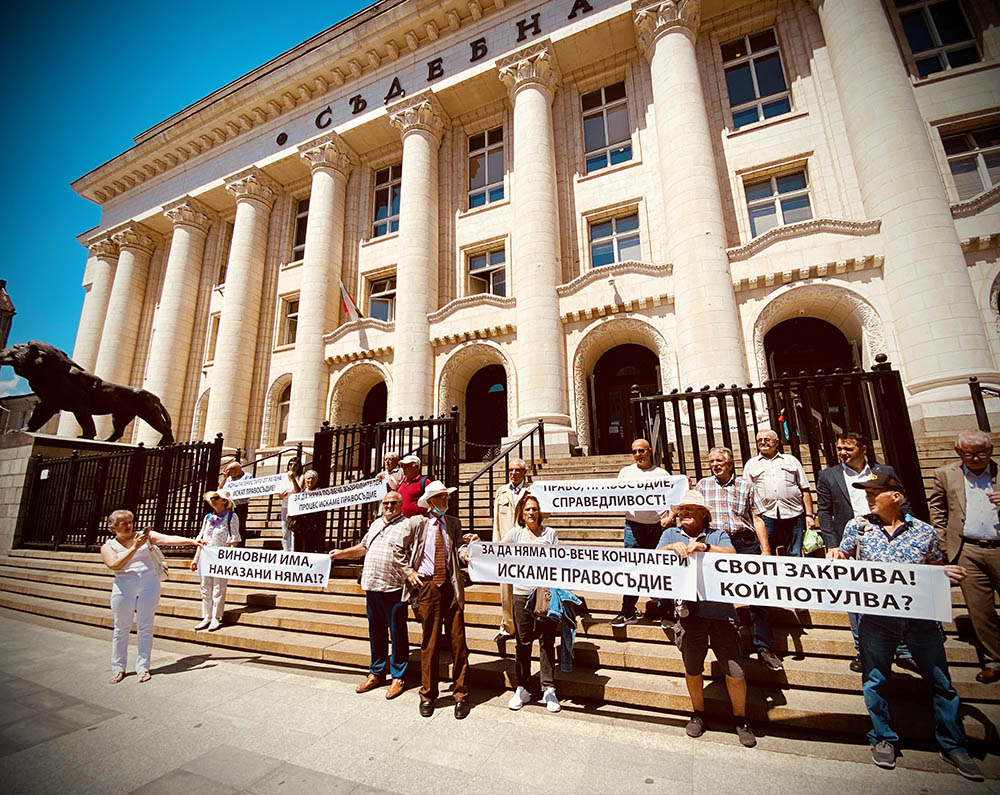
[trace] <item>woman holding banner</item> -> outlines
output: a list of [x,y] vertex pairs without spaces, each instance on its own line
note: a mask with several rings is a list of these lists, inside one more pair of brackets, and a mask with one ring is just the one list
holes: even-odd
[[[205,494],[205,500],[213,510],[205,518],[200,532],[196,540],[200,545],[190,565],[191,570],[197,571],[202,546],[237,546],[241,539],[239,518],[235,515],[233,502],[216,491],[211,491]],[[221,628],[228,579],[203,575],[201,579],[202,619],[195,627],[196,631],[204,630],[215,631]]]
[[[516,640],[515,666],[517,687],[508,704],[510,710],[519,710],[533,699],[529,691],[532,644],[537,637],[539,642],[540,658],[540,682],[543,692],[543,700],[548,711],[554,713],[562,710],[555,691],[554,670],[555,651],[554,646],[555,637],[560,628],[558,622],[545,618],[537,619],[527,607],[528,601],[535,588],[514,584],[513,589],[513,612]],[[529,493],[518,502],[514,515],[514,526],[504,539],[503,544],[559,544],[555,530],[543,526],[539,501]]]
[[293,493],[301,492],[301,485],[302,469],[300,459],[294,455],[288,462],[286,476],[288,482],[280,494],[281,502],[281,512],[280,516],[282,536],[282,551],[293,551],[293,535],[289,526],[288,518],[288,497]]
[[[291,532],[293,539],[293,548],[294,552],[315,553],[325,553],[325,534],[327,511],[318,511],[291,517],[287,520],[291,525]],[[307,470],[302,478],[302,492],[314,491],[318,483],[319,475],[315,470]]]

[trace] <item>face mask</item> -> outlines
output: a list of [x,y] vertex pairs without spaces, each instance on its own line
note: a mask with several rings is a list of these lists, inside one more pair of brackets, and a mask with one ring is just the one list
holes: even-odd
[[434,515],[438,517],[441,517],[445,515],[445,511],[436,506],[432,506],[431,510]]

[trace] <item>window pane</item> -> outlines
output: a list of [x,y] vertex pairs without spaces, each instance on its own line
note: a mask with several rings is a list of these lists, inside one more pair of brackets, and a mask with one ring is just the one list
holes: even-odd
[[611,144],[622,142],[630,138],[630,129],[627,106],[623,104],[607,111],[607,125],[608,143]]
[[618,148],[610,151],[610,160],[611,164],[616,164],[629,161],[632,157],[632,148],[630,143]]
[[612,241],[601,243],[594,243],[591,247],[591,256],[593,268],[614,263],[614,247]]
[[936,27],[942,45],[954,44],[972,39],[972,35],[965,21],[964,16],[958,3],[953,0],[946,1],[929,6],[930,14]]
[[493,278],[492,291],[495,295],[502,296],[506,296],[505,273],[503,269],[501,269],[493,273]]
[[959,134],[941,138],[946,154],[949,155],[969,151],[973,148],[972,144],[969,139],[965,134]]
[[768,205],[752,209],[749,212],[752,234],[755,237],[760,235],[777,225],[776,211],[774,205]]
[[757,58],[754,62],[760,96],[764,97],[787,90],[778,53]]
[[505,252],[503,249],[495,251],[489,253],[489,261],[492,266],[497,266],[505,263]]
[[758,112],[756,106],[750,107],[733,114],[733,121],[734,129],[738,129],[743,126],[758,121]]
[[802,195],[782,200],[781,205],[784,224],[789,224],[807,220],[812,218],[811,209],[808,195]]
[[486,184],[486,157],[483,153],[469,157],[469,186],[470,190],[484,187]]
[[917,70],[919,76],[924,77],[942,71],[944,67],[940,58],[936,55],[931,57],[922,59],[916,61]]
[[300,217],[296,219],[296,228],[294,242],[295,247],[303,246],[305,244],[307,223],[307,217]]
[[738,66],[727,69],[725,73],[729,97],[730,107],[734,107],[755,99],[749,62]]
[[985,148],[1000,145],[1000,126],[974,131],[972,136],[977,146],[981,148]]
[[637,214],[632,214],[632,215],[616,219],[615,224],[615,229],[618,234],[633,231],[638,229],[638,218]]
[[769,29],[749,36],[749,43],[751,52],[759,52],[763,50],[777,45],[775,34],[773,29]]
[[377,185],[385,183],[389,181],[389,169],[383,169],[376,172],[376,176],[375,183]]
[[493,202],[501,200],[504,198],[504,189],[502,185],[494,188],[489,189],[489,201]]
[[600,106],[602,104],[601,91],[597,90],[583,95],[581,99],[582,103],[582,110],[587,111]]
[[741,38],[736,40],[726,43],[721,46],[721,53],[724,63],[734,59],[742,57],[748,54],[745,44],[745,40]]
[[399,214],[400,188],[399,185],[394,185],[390,187],[391,195],[390,213],[393,217]]
[[477,192],[479,193],[470,194],[469,203],[470,209],[485,205],[486,201],[486,192]]
[[787,193],[792,191],[804,189],[806,186],[806,182],[804,172],[797,172],[792,174],[783,175],[776,178],[777,189],[779,193]]
[[606,144],[603,115],[597,114],[584,119],[584,128],[585,152],[591,152],[603,148]]
[[609,86],[604,89],[605,103],[609,103],[626,98],[626,93],[624,82],[619,82]]
[[771,118],[786,113],[790,112],[790,103],[787,97],[762,105],[763,114],[764,118]]
[[761,182],[745,184],[745,193],[748,203],[754,201],[772,196],[773,193],[770,180],[766,180]]
[[602,238],[612,236],[612,220],[591,224],[590,231],[590,238],[592,241]]
[[376,224],[374,228],[374,236],[376,237],[387,234],[387,224],[381,223],[383,224]]
[[393,220],[389,222],[389,231],[394,232],[398,231],[399,225],[398,220]]
[[397,180],[401,178],[402,173],[401,168],[401,164],[397,164],[390,168],[390,175],[393,180]]
[[641,260],[641,248],[639,235],[635,235],[619,239],[618,247],[619,255],[619,261],[634,260]]
[[603,153],[598,155],[587,158],[586,163],[586,172],[591,174],[591,172],[607,166],[607,156]]
[[469,261],[469,266],[471,272],[485,267],[487,263],[487,259],[485,254],[470,256]]
[[384,321],[388,321],[389,317],[389,302],[381,299],[372,299],[370,303],[370,313],[372,317]]
[[959,196],[963,200],[976,195],[983,190],[982,180],[979,174],[975,157],[949,161],[950,169],[955,181]]
[[304,213],[308,211],[309,207],[309,197],[301,199],[297,202],[297,213]]
[[487,183],[493,183],[503,179],[504,167],[503,149],[499,148],[489,152],[487,156],[487,166],[486,170],[487,176]]
[[470,294],[477,295],[487,292],[487,284],[484,278],[477,277],[470,277]]
[[469,137],[469,152],[471,152],[484,148],[485,144],[485,133],[480,133]]
[[924,19],[922,11],[920,9],[900,15],[900,19],[912,53],[916,54],[932,48],[934,45],[932,37]]
[[989,153],[984,155],[984,159],[989,178],[991,185],[995,185],[1000,184],[1000,152]]
[[489,145],[497,144],[503,141],[503,127],[499,127],[487,132],[487,141]]
[[375,193],[375,206],[374,219],[379,220],[388,216],[388,189],[383,188],[377,190]]
[[973,46],[957,49],[947,53],[948,62],[951,67],[955,68],[972,64],[978,63],[980,59],[977,49]]

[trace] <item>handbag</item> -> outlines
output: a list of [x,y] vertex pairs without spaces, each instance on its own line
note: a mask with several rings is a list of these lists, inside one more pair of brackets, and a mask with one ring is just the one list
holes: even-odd
[[548,618],[549,606],[551,598],[551,590],[547,587],[540,586],[535,589],[535,600],[533,614],[536,618]]
[[161,581],[168,579],[169,575],[169,567],[162,551],[156,546],[151,543],[147,545],[149,549],[149,554],[154,570]]

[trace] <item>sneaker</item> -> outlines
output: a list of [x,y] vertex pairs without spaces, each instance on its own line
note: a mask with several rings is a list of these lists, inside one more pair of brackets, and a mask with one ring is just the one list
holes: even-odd
[[744,747],[751,748],[756,746],[757,742],[755,735],[747,722],[738,725],[735,728],[736,733],[740,742]]
[[613,618],[610,623],[612,628],[622,628],[626,626],[638,623],[642,619],[636,611],[634,611],[630,614],[620,613]]
[[757,660],[760,664],[772,671],[783,671],[783,665],[779,657],[774,652],[767,648],[758,648]]
[[204,630],[208,628],[212,620],[205,618],[195,625],[194,630],[196,631],[200,631]]
[[961,775],[965,778],[972,781],[983,781],[984,777],[977,763],[964,748],[957,748],[950,751],[941,751],[940,756],[942,760],[954,766]]
[[685,730],[688,737],[695,738],[699,737],[705,732],[705,722],[703,717],[700,713],[694,712],[690,718],[686,726]]
[[863,667],[859,656],[855,656],[855,657],[850,663],[849,667],[852,672],[861,674],[863,671]]
[[556,713],[561,711],[561,706],[558,700],[554,686],[545,689],[542,700],[545,704],[547,711],[551,713]]
[[512,710],[520,710],[523,706],[531,701],[530,695],[526,689],[520,686],[518,686],[508,703],[508,708]]
[[881,741],[872,747],[872,760],[878,766],[885,769],[895,769],[896,750],[893,744],[887,741]]
[[208,627],[208,631],[213,632],[219,630],[222,626],[222,622],[218,620],[212,620]]

